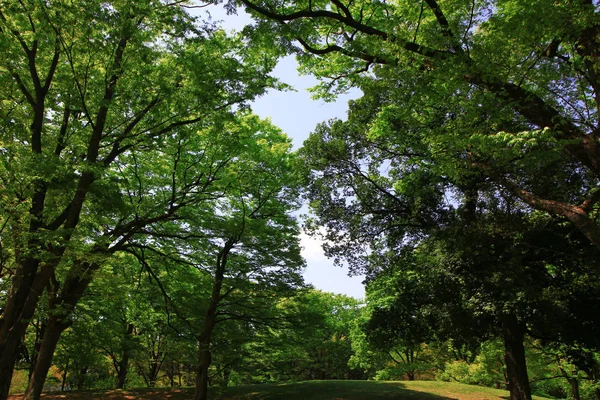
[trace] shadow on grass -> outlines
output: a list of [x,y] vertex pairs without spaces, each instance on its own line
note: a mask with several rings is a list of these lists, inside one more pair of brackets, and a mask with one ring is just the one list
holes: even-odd
[[[461,397],[459,393],[443,396],[411,389],[401,382],[355,381],[308,381],[290,383],[238,386],[227,388],[223,390],[216,388],[210,390],[209,400],[406,400],[459,400]],[[42,400],[163,400],[187,400],[193,398],[193,388],[173,389],[149,389],[67,392],[47,393],[43,395]],[[10,400],[22,399],[21,397],[11,396]]]
[[300,382],[272,385],[260,385],[233,387],[228,389],[220,396],[214,399],[230,400],[349,400],[459,400],[455,397],[446,397],[410,390],[400,382],[354,381],[312,381],[308,382]]

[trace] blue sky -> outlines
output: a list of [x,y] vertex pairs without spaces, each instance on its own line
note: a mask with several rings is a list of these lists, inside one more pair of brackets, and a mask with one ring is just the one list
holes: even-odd
[[[341,96],[334,102],[327,103],[322,100],[313,100],[307,89],[316,85],[317,80],[310,76],[300,76],[297,71],[297,64],[294,57],[286,57],[279,62],[274,73],[280,80],[294,87],[295,91],[289,91],[283,92],[271,91],[253,103],[252,107],[254,112],[264,118],[270,118],[274,124],[278,126],[292,138],[295,149],[299,148],[313,130],[317,124],[332,118],[346,118],[348,100],[358,97],[358,92]],[[349,277],[347,268],[335,267],[332,261],[326,258],[322,250],[320,241],[302,233],[303,255],[307,262],[307,266],[304,276],[307,283],[311,283],[317,288],[325,291],[344,294],[358,298],[364,298],[363,276]],[[215,21],[222,20],[221,25],[227,30],[238,30],[251,21],[249,16],[240,12],[236,15],[227,15],[219,5],[203,9],[200,13],[209,12]]]
[[[294,87],[295,91],[278,92],[273,90],[253,103],[252,107],[254,112],[262,117],[269,118],[293,139],[294,148],[299,148],[313,130],[317,124],[332,118],[346,118],[348,100],[357,96],[357,94],[342,96],[332,103],[312,99],[307,89],[317,84],[316,78],[308,76],[299,76],[297,72],[297,64],[294,57],[286,57],[280,61],[274,72],[278,78]],[[345,294],[359,298],[364,297],[364,288],[362,284],[362,277],[348,277],[348,268],[334,267],[332,261],[326,258],[321,247],[321,241],[302,233],[303,256],[308,264],[304,276],[307,283],[311,283],[317,288],[325,291]],[[305,206],[302,211],[308,212]]]

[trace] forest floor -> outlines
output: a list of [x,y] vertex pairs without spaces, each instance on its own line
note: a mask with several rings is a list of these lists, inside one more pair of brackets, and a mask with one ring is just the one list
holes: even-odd
[[[222,393],[215,391],[211,393],[210,399],[221,400],[373,400],[504,400],[509,398],[507,391],[463,384],[432,381],[411,381],[393,382],[371,381],[307,381],[290,383],[238,386],[225,389]],[[91,400],[95,399],[110,400],[187,400],[192,398],[193,392],[192,388],[176,389],[159,389],[119,390],[49,393],[42,396],[43,400]],[[9,400],[15,400],[20,399],[19,395],[9,396]],[[534,396],[534,400],[544,400],[544,398]]]

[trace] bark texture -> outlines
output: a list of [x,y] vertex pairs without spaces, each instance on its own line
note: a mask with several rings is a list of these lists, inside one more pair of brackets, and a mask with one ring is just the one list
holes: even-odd
[[530,400],[532,399],[526,364],[525,351],[523,343],[525,331],[524,327],[518,320],[514,314],[503,315],[501,319],[505,350],[505,362],[507,371],[508,385],[511,400]]

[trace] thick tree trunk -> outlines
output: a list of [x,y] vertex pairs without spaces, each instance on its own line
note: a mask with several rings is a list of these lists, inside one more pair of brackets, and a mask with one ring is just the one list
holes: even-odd
[[117,372],[117,376],[116,389],[122,389],[124,388],[127,375],[129,369],[130,349],[128,348],[128,344],[129,340],[133,333],[135,328],[133,324],[128,324],[127,329],[125,333],[125,348],[124,348],[121,360],[118,364]]
[[79,371],[79,373],[77,377],[76,389],[79,391],[83,390],[84,388],[85,383],[85,379],[88,373],[88,371],[87,367],[82,367]]
[[39,400],[48,371],[52,364],[52,359],[58,342],[62,333],[70,324],[69,317],[73,309],[83,295],[92,278],[92,273],[98,269],[99,265],[95,264],[81,263],[83,264],[71,268],[60,293],[51,303],[51,310],[55,311],[59,310],[60,315],[53,315],[45,330],[39,352],[28,385],[25,395],[25,399],[30,400]]
[[125,351],[121,360],[119,363],[119,367],[117,377],[116,388],[118,389],[122,389],[124,388],[127,375],[128,371],[129,357],[129,352]]
[[52,316],[45,330],[41,345],[36,360],[24,397],[27,400],[38,400],[42,392],[47,374],[51,365],[53,356],[59,339],[62,333],[69,325],[68,323],[63,323],[57,316]]
[[508,383],[511,400],[532,400],[531,392],[526,365],[525,351],[523,343],[524,337],[524,328],[513,314],[503,315],[501,320],[505,349],[505,360],[508,378]]
[[210,303],[205,317],[204,326],[198,338],[199,346],[198,365],[195,386],[194,400],[207,400],[208,396],[208,372],[212,357],[210,350],[210,345],[212,332],[216,323],[217,310],[221,296],[221,290],[228,257],[229,253],[236,243],[236,239],[229,239],[225,244],[217,258],[213,287]]
[[21,341],[21,337],[15,334],[13,334],[5,338],[0,348],[0,399],[5,400],[8,396],[10,385],[18,351]]
[[571,389],[571,398],[574,400],[581,400],[579,388],[579,381],[575,378],[567,378],[568,381]]
[[45,265],[38,273],[37,269],[39,264],[37,260],[29,258],[22,261],[13,278],[12,288],[0,319],[0,399],[5,400],[8,396],[13,370],[22,340],[42,294],[50,278],[53,266]]
[[195,391],[194,400],[207,400],[208,396],[208,373],[212,358],[210,350],[210,335],[213,328],[207,329],[205,327],[199,340],[199,352]]
[[[5,400],[8,396],[9,390],[15,363],[23,337],[27,328],[29,319],[21,316],[9,324],[7,320],[5,324],[11,327],[0,334],[0,399]],[[24,317],[31,317],[33,313],[28,314]]]
[[574,400],[580,400],[579,381],[576,377],[574,377],[567,373],[563,367],[559,365],[559,369],[561,373],[565,378],[569,384],[571,389],[571,398]]

